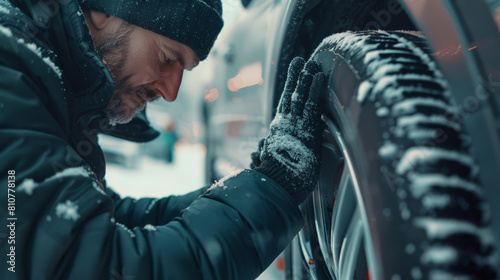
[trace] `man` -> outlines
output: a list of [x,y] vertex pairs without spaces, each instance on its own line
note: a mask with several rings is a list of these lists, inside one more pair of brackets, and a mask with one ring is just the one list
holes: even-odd
[[255,161],[255,170],[246,170],[223,179],[208,189],[204,188],[184,196],[135,200],[121,197],[104,185],[105,162],[96,140],[98,133],[105,133],[136,141],[146,141],[157,135],[148,125],[142,112],[147,102],[160,98],[175,101],[184,70],[193,68],[207,56],[222,26],[220,0],[146,0],[139,2],[128,0],[102,1],[92,0],[38,1],[0,0],[0,138],[2,205],[0,219],[8,224],[0,229],[0,246],[3,258],[0,279],[252,279],[258,276],[286,246],[302,226],[302,219],[297,206],[310,194],[316,181],[321,132],[322,128],[317,102],[325,81],[316,64],[295,58],[290,67],[289,75],[276,117]]

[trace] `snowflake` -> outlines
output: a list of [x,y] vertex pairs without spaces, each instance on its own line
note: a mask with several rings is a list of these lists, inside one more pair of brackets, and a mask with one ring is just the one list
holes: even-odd
[[144,227],[144,229],[151,231],[156,231],[156,228],[152,225],[150,224],[146,224]]
[[244,171],[245,170],[241,169],[236,171],[235,172],[224,177],[218,181],[213,184],[212,185],[208,190],[209,191],[217,187],[222,187],[224,191],[225,190],[227,189],[227,186],[224,185],[224,182],[230,179],[235,177]]
[[80,216],[78,212],[78,205],[74,204],[72,201],[68,200],[64,203],[59,203],[56,207],[56,216],[64,219],[71,220],[75,221],[80,218]]
[[92,181],[92,185],[94,189],[101,193],[101,194],[106,195],[106,194],[100,186],[96,181]]
[[63,178],[77,176],[89,177],[90,175],[87,169],[86,169],[82,166],[80,167],[76,167],[68,168],[56,173],[51,177],[46,180],[50,180],[59,179]]
[[17,188],[18,191],[23,191],[27,194],[30,195],[32,195],[34,189],[37,187],[37,183],[32,179],[25,179]]
[[7,37],[11,37],[12,35],[12,33],[10,29],[5,27],[1,25],[0,26],[0,32],[7,36]]
[[152,200],[151,201],[146,210],[145,209],[145,214],[149,214],[151,210],[152,210],[154,206],[154,205],[161,199],[157,198]]
[[131,238],[135,238],[136,236],[129,228],[122,224],[117,222],[116,225],[117,226],[128,232]]

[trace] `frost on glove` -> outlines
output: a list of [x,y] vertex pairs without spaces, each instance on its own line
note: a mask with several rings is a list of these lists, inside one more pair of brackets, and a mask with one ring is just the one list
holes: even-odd
[[318,103],[321,92],[326,88],[325,79],[316,62],[310,60],[304,65],[304,59],[297,57],[290,64],[284,91],[281,97],[276,116],[270,126],[270,131],[264,142],[260,156],[262,163],[255,169],[273,179],[287,190],[298,204],[302,203],[309,195],[315,187],[319,171],[319,159],[324,125],[322,121]]

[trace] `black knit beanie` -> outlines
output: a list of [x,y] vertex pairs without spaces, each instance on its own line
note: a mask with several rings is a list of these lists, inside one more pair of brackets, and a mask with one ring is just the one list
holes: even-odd
[[200,60],[204,60],[207,56],[223,26],[222,13],[222,5],[221,0],[79,0],[81,6],[83,10],[93,10],[97,11],[120,18],[130,23],[153,32],[167,37],[188,46],[195,51]]

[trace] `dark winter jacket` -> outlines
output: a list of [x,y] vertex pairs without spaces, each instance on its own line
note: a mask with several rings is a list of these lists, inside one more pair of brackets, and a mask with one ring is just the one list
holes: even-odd
[[109,101],[114,86],[111,76],[96,54],[80,8],[75,0],[54,0],[40,1],[0,0],[0,190],[0,220],[3,224],[0,228],[0,279],[252,279],[265,269],[300,229],[302,220],[297,206],[287,192],[269,178],[256,171],[245,171],[234,177],[225,180],[206,193],[203,189],[184,196],[155,199],[123,199],[105,186],[104,175],[105,165],[101,150],[96,141],[97,133],[104,132],[137,141],[149,140],[156,135],[141,118],[121,127],[109,127],[100,112]]

